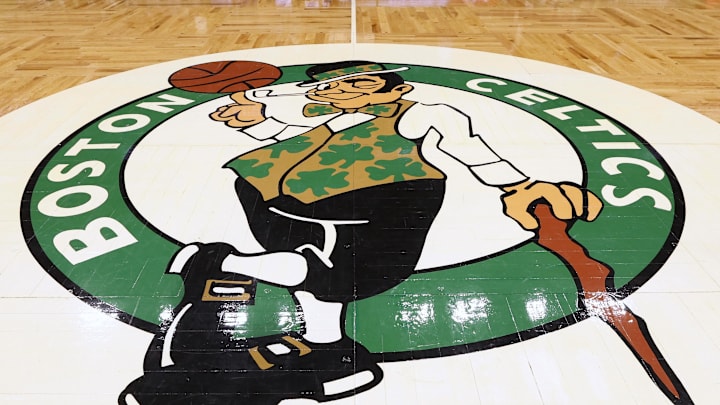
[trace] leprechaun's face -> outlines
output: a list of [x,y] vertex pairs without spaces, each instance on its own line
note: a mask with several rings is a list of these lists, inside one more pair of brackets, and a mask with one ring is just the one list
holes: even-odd
[[401,84],[386,92],[378,92],[386,85],[386,80],[376,75],[361,75],[321,84],[311,89],[307,93],[307,97],[314,101],[331,103],[334,107],[345,109],[361,108],[369,105],[393,102],[397,100],[412,89],[412,86],[405,84]]

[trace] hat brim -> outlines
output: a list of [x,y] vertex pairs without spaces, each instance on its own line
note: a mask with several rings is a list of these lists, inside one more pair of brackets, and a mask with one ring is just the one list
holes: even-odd
[[323,84],[346,79],[352,77],[366,75],[373,75],[387,73],[391,73],[408,70],[410,67],[399,67],[401,68],[389,69],[380,71],[360,72],[344,75],[333,78],[320,81],[309,81],[303,82],[297,86],[301,87],[312,87]]

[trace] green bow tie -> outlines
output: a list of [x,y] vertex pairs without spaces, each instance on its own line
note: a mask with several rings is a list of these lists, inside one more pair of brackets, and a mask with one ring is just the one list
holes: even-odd
[[310,103],[305,105],[303,111],[303,115],[307,117],[314,117],[328,114],[343,113],[352,113],[359,112],[382,117],[391,117],[396,113],[399,107],[398,103],[377,104],[364,107],[357,109],[340,109],[328,104]]

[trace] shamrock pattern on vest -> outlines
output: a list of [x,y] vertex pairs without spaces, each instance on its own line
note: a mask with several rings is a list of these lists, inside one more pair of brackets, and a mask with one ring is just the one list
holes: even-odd
[[400,100],[399,113],[391,117],[378,117],[333,134],[327,126],[323,125],[298,136],[246,153],[226,165],[260,191],[266,201],[282,194],[291,196],[305,203],[309,203],[346,192],[378,185],[424,178],[443,179],[444,175],[421,157],[416,143],[399,135],[396,130],[396,124],[403,112],[414,103]]

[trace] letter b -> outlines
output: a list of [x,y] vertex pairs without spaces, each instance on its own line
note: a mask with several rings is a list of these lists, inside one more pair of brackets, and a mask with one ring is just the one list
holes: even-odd
[[[114,219],[106,217],[101,217],[90,222],[85,229],[74,229],[61,232],[54,237],[53,242],[55,247],[68,261],[74,265],[92,259],[110,252],[130,245],[138,241],[121,223]],[[72,242],[83,244],[85,246],[78,248],[73,247]],[[111,233],[114,235],[106,236]]]

